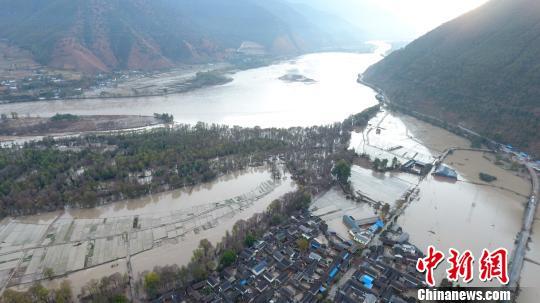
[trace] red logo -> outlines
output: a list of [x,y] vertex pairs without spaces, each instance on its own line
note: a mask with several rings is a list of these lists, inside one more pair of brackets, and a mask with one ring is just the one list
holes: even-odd
[[508,253],[505,248],[500,248],[490,253],[487,249],[483,249],[482,255],[479,262],[480,278],[481,281],[490,281],[494,278],[497,278],[501,284],[507,284],[509,280],[507,269],[507,257]]
[[[501,284],[507,284],[509,281],[507,266],[508,258],[508,251],[504,248],[500,248],[491,252],[484,248],[479,263],[479,279],[484,282],[490,281],[496,277]],[[464,283],[468,283],[473,280],[474,270],[474,264],[475,258],[471,251],[467,250],[461,253],[455,249],[449,248],[449,256],[446,260],[450,265],[446,272],[449,281],[457,281],[461,278]],[[443,252],[437,250],[431,244],[428,248],[427,256],[424,258],[419,258],[416,265],[416,269],[420,272],[425,272],[426,283],[431,287],[435,286],[434,271],[437,267],[446,257]]]
[[473,279],[473,270],[474,257],[472,253],[467,249],[463,254],[458,253],[460,252],[450,247],[449,251],[451,256],[446,260],[452,265],[447,271],[447,276],[448,280],[453,281],[458,281],[459,277],[463,277],[463,282],[468,283]]
[[417,260],[416,269],[420,272],[426,272],[426,280],[427,284],[431,286],[435,286],[435,280],[433,274],[434,269],[442,262],[444,258],[444,254],[440,251],[436,251],[434,247],[430,245],[428,248],[428,254],[425,258],[421,258]]

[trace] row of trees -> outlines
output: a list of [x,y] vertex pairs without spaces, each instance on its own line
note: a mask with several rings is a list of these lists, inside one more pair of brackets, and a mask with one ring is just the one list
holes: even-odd
[[[250,166],[263,164],[267,159],[279,157],[287,163],[287,167],[296,181],[309,187],[308,191],[316,192],[329,187],[333,182],[330,173],[336,160],[342,159],[351,163],[355,153],[347,150],[350,127],[367,123],[369,115],[362,113],[346,120],[350,122],[303,128],[251,128],[231,127],[212,124],[180,125],[172,129],[159,129],[145,132],[114,135],[92,135],[58,140],[48,139],[38,142],[28,143],[19,148],[0,148],[0,217],[8,215],[26,215],[41,211],[52,211],[66,206],[79,207],[91,207],[116,200],[139,197],[147,194],[210,181],[220,175]],[[376,113],[374,108],[365,111],[372,115]]]
[[[271,153],[279,153],[287,144],[281,140],[263,138],[252,129],[232,129],[225,127],[198,125],[194,127],[181,126],[172,130],[161,129],[150,132],[112,136],[87,136],[56,141],[50,140],[27,144],[21,148],[10,148],[0,149],[0,216],[29,214],[40,211],[51,211],[68,205],[76,207],[90,207],[107,202],[121,199],[138,197],[149,193],[182,187],[212,180],[218,175],[241,169],[249,165],[251,161],[263,162]],[[147,176],[151,177],[150,183],[144,181]]]
[[26,291],[21,292],[10,289],[5,290],[0,301],[6,303],[68,303],[75,302],[73,296],[70,283],[66,280],[64,280],[57,289],[47,289],[38,283],[33,285]]
[[[347,184],[351,173],[351,164],[355,154],[347,149],[350,136],[351,127],[366,126],[369,117],[376,114],[377,110],[369,109],[370,116],[356,115],[355,123],[348,124],[354,120],[350,117],[347,121],[348,127],[343,123],[335,123],[330,125],[306,128],[272,129],[266,129],[254,128],[255,132],[267,139],[280,139],[286,146],[283,152],[278,155],[286,164],[294,179],[299,186],[299,190],[285,195],[271,203],[265,212],[257,214],[246,220],[240,220],[234,226],[215,247],[205,239],[201,240],[199,247],[194,253],[191,262],[186,266],[179,268],[175,266],[156,267],[153,271],[145,274],[143,279],[138,283],[150,298],[174,290],[183,289],[195,282],[204,280],[213,272],[234,264],[240,251],[255,244],[257,238],[261,236],[272,226],[286,223],[289,219],[291,214],[305,210],[309,207],[312,195],[319,193],[331,187],[335,182],[332,176],[340,183]],[[307,244],[302,242],[297,243],[300,250],[305,249]]]

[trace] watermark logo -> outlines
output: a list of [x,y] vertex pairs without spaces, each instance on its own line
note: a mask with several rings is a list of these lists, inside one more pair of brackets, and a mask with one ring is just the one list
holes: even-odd
[[[499,248],[491,252],[484,248],[478,263],[478,273],[480,281],[485,282],[497,279],[501,284],[506,285],[509,281],[507,266],[508,260],[508,251],[504,248]],[[467,250],[461,253],[457,249],[449,248],[449,256],[446,260],[449,265],[446,271],[448,281],[458,282],[461,278],[462,283],[468,283],[472,281],[474,277],[475,265],[475,258],[471,251]],[[417,259],[416,269],[420,272],[425,273],[425,281],[430,287],[434,287],[436,283],[434,275],[434,271],[445,259],[445,254],[441,251],[437,250],[434,246],[430,245],[428,248],[426,257]]]

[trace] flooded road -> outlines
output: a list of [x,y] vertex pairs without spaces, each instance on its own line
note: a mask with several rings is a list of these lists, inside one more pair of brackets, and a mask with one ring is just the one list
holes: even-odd
[[[373,90],[356,82],[357,74],[364,71],[367,67],[381,59],[383,54],[391,47],[387,44],[381,42],[374,53],[318,53],[306,55],[274,65],[239,72],[232,75],[234,81],[225,85],[205,88],[182,94],[155,97],[48,101],[17,103],[0,105],[0,112],[17,112],[21,115],[29,115],[51,116],[57,113],[68,113],[82,115],[102,114],[107,115],[121,114],[126,115],[151,115],[166,112],[174,115],[176,121],[187,123],[195,123],[199,121],[231,125],[272,127],[305,126],[318,125],[340,121],[352,114],[357,113],[377,103]],[[298,74],[314,80],[314,83],[294,82],[283,81],[277,78],[287,74]]]
[[[525,204],[531,189],[530,181],[514,172],[495,165],[494,155],[472,151],[456,151],[445,159],[445,164],[455,169],[458,174],[458,181],[443,179],[429,175],[419,183],[419,195],[405,210],[397,222],[410,236],[410,242],[425,252],[428,245],[433,245],[438,249],[446,253],[450,247],[460,250],[470,249],[475,256],[479,257],[483,248],[492,249],[503,247],[511,253],[514,248],[514,240],[520,228]],[[372,159],[376,158],[392,160],[394,156],[401,162],[413,159],[430,162],[440,156],[445,149],[452,147],[470,148],[470,142],[447,131],[410,117],[391,112],[381,112],[369,122],[369,126],[363,132],[352,134],[351,147],[358,153],[365,153]],[[370,170],[353,167],[351,179],[354,189],[358,189],[375,200],[381,200],[390,204],[395,200],[399,193],[406,189],[406,184],[415,184],[414,179],[401,178],[399,173],[386,173],[384,177]],[[538,290],[540,267],[531,262],[526,262],[521,282]],[[528,253],[531,259],[538,258],[538,232],[536,232]],[[487,183],[479,179],[480,172],[496,176],[497,180]],[[445,266],[441,266],[437,273],[439,282],[445,275]],[[520,302],[537,302],[529,299],[524,295]],[[476,278],[471,285],[485,285]],[[537,231],[540,224],[536,224],[535,231]],[[358,207],[365,207],[358,203]]]
[[521,292],[517,300],[518,303],[528,303],[537,302],[540,297],[540,208],[537,209],[536,218],[533,227],[532,240],[528,245],[529,249],[526,254],[526,258],[522,269],[520,282]]
[[[17,269],[14,279],[24,284],[41,277],[45,266],[54,266],[58,274],[67,273],[76,291],[90,279],[116,272],[126,273],[126,254],[131,254],[131,264],[135,275],[162,265],[185,265],[203,237],[216,244],[235,223],[265,209],[271,201],[296,187],[290,179],[272,182],[270,172],[264,168],[255,168],[222,177],[214,182],[89,209],[74,209],[13,220],[8,218],[0,222],[0,283],[4,282],[13,269]],[[177,121],[189,123],[200,121],[249,126],[302,126],[335,122],[377,103],[372,90],[356,83],[356,75],[381,58],[379,52],[372,54],[328,53],[312,54],[271,66],[235,73],[233,82],[222,86],[207,88],[184,94],[161,97],[40,102],[0,105],[0,112],[49,116],[59,113],[86,114],[152,114],[156,112],[171,112]],[[399,172],[378,173],[360,166],[353,166],[351,180],[354,189],[374,200],[393,205],[406,191],[420,182],[419,195],[398,219],[398,223],[410,236],[410,241],[424,251],[429,244],[445,252],[451,247],[461,250],[471,249],[477,257],[483,248],[492,249],[504,247],[512,251],[515,237],[520,228],[524,203],[531,187],[525,179],[494,165],[484,153],[457,151],[444,162],[458,171],[459,179],[454,182],[429,176],[420,181],[419,177]],[[452,147],[470,147],[470,141],[411,117],[385,111],[373,118],[364,131],[352,134],[350,147],[360,154],[391,161],[394,157],[402,163],[411,159],[432,163],[445,149]],[[348,239],[347,229],[342,222],[343,215],[348,214],[360,219],[378,215],[371,204],[347,200],[340,191],[334,189],[317,198],[312,205],[313,212],[327,222],[331,230]],[[524,293],[519,300],[526,303],[538,297],[539,266],[532,262],[525,262],[522,279],[523,286],[536,286],[531,295]],[[540,225],[537,219],[528,258],[534,261],[540,261]],[[315,80],[312,84],[282,81],[277,79],[287,73],[300,74]],[[480,171],[496,176],[497,180],[489,184],[478,179]],[[442,266],[438,273],[439,282],[444,272]],[[80,270],[88,265],[96,267],[90,270]]]

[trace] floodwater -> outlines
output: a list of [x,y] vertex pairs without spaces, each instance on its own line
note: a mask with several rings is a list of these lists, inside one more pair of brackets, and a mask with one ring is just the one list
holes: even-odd
[[470,143],[467,139],[455,135],[441,128],[436,127],[412,117],[393,112],[383,110],[370,121],[368,126],[361,132],[353,132],[351,137],[350,148],[354,149],[358,154],[366,154],[372,159],[376,158],[388,160],[389,165],[394,157],[400,162],[403,163],[411,159],[429,163],[433,162],[437,156],[441,154],[444,150],[450,147],[469,147]]
[[346,199],[341,190],[334,188],[324,194],[313,201],[311,208],[313,215],[318,216],[325,221],[328,226],[329,231],[335,232],[344,239],[349,239],[348,229],[342,222],[343,215],[350,215],[357,219],[362,219],[372,217],[376,215],[375,211],[368,203],[354,202],[356,201]]
[[[57,113],[68,113],[82,115],[93,115],[97,114],[110,115],[118,114],[127,115],[151,115],[156,112],[166,112],[174,115],[176,122],[195,123],[199,121],[231,125],[272,127],[305,126],[326,124],[342,120],[351,114],[357,113],[377,103],[373,90],[356,82],[357,75],[382,58],[381,54],[389,50],[390,45],[378,42],[377,49],[372,53],[341,53],[337,52],[308,54],[295,59],[264,67],[238,72],[232,75],[234,81],[224,85],[205,88],[186,93],[166,96],[133,98],[44,101],[7,104],[0,105],[0,112],[17,112],[21,115],[29,115],[51,116]],[[277,78],[289,73],[300,74],[317,81],[313,83],[291,82],[282,81]]]
[[401,198],[406,191],[417,184],[419,180],[418,177],[410,174],[398,172],[387,172],[383,173],[374,171],[354,164],[351,169],[351,175],[350,180],[354,190],[378,202],[382,202],[390,204],[390,206],[400,198]]
[[[91,279],[98,279],[107,274],[125,271],[125,258],[128,250],[132,256],[131,263],[135,276],[144,271],[152,270],[154,266],[159,266],[176,264],[181,266],[187,264],[202,238],[206,238],[215,244],[220,241],[225,234],[238,220],[248,218],[256,213],[263,212],[271,202],[288,192],[293,191],[296,187],[289,174],[284,173],[281,180],[273,180],[269,169],[264,167],[246,169],[236,173],[223,176],[212,182],[189,188],[154,194],[143,198],[123,201],[89,209],[75,209],[19,218],[8,218],[0,222],[0,252],[4,259],[10,260],[10,268],[1,268],[2,272],[0,278],[7,277],[12,269],[18,267],[18,281],[28,283],[41,276],[42,268],[51,267],[57,275],[66,273],[76,292]],[[65,254],[65,258],[58,258],[53,255],[55,251],[61,254]],[[132,228],[137,217],[140,228]],[[25,260],[18,266],[16,261],[24,256]],[[88,253],[85,247],[92,247],[93,254]],[[52,287],[62,279],[53,280]],[[126,233],[130,235],[127,242],[124,237]],[[80,270],[85,267],[95,265],[93,268]]]
[[[481,152],[473,152],[457,151],[444,162],[458,171],[458,181],[454,181],[429,175],[419,184],[420,193],[418,200],[413,202],[398,219],[398,223],[410,234],[412,243],[426,252],[428,245],[434,245],[437,249],[447,253],[449,248],[454,248],[460,251],[471,250],[474,256],[479,257],[483,249],[493,250],[502,247],[507,249],[510,255],[514,247],[514,239],[520,230],[527,190],[528,180],[516,177],[507,171],[500,170],[487,160],[483,161]],[[503,185],[507,184],[510,189],[482,184],[475,184],[478,172],[488,172],[498,178]],[[445,276],[446,263],[438,268],[437,272],[438,282]],[[487,286],[476,277],[469,285],[478,286]]]
[[[69,274],[65,277],[51,280],[45,280],[41,281],[41,284],[48,289],[56,289],[60,287],[62,281],[66,280],[70,283],[74,298],[76,298],[81,294],[82,288],[86,286],[92,279],[99,280],[103,277],[107,277],[116,273],[127,274],[127,264],[124,258],[113,262],[104,264],[81,271],[76,272]],[[14,290],[21,291],[26,291],[32,284],[25,284],[13,288]]]
[[196,185],[192,187],[179,189],[145,196],[141,198],[125,200],[89,209],[71,209],[66,211],[62,218],[90,219],[120,217],[139,215],[151,215],[156,216],[163,215],[167,215],[175,211],[195,208],[203,204],[208,204],[233,198],[246,192],[253,189],[263,182],[271,179],[271,175],[267,168],[263,167],[256,167],[228,174],[220,177],[213,181]]
[[[447,157],[445,161],[446,164],[457,169],[461,177],[465,180],[486,185],[493,186],[511,191],[523,195],[524,197],[528,197],[531,191],[531,185],[528,181],[512,172],[501,167],[493,164],[492,159],[494,158],[492,154],[472,151],[456,151]],[[497,180],[488,183],[480,180],[479,175],[480,172],[486,173],[493,176],[497,176]]]
[[[175,264],[179,266],[186,265],[191,259],[193,251],[198,248],[200,240],[205,239],[209,240],[214,245],[221,241],[227,231],[231,231],[234,224],[241,219],[247,219],[258,213],[264,212],[272,201],[295,189],[296,185],[290,179],[287,173],[282,183],[268,194],[259,200],[250,207],[241,211],[234,212],[218,220],[214,228],[204,229],[197,232],[191,232],[179,238],[170,241],[166,241],[160,246],[151,250],[140,253],[131,258],[133,272],[137,275],[145,271],[150,271],[156,266],[172,265]],[[270,173],[266,171],[268,179],[270,179]],[[224,189],[231,188],[225,184]],[[237,186],[241,186],[245,183],[238,183]]]
[[[501,247],[507,248],[510,254],[514,247],[514,240],[520,229],[525,204],[531,188],[530,181],[494,164],[493,155],[471,151],[456,151],[446,159],[445,163],[458,171],[458,182],[427,176],[418,183],[419,195],[405,210],[397,222],[410,236],[410,242],[425,252],[428,245],[433,245],[447,254],[449,248],[455,248],[462,251],[469,248],[475,256],[479,257],[483,248],[492,250]],[[368,126],[363,132],[353,133],[350,147],[358,153],[365,153],[372,159],[376,158],[392,160],[394,156],[401,162],[414,159],[431,163],[445,150],[451,147],[469,148],[470,142],[443,129],[430,125],[415,118],[384,110],[369,122]],[[351,180],[354,187],[373,199],[391,202],[404,189],[406,184],[415,184],[414,179],[401,178],[401,173],[376,173],[364,168],[353,167]],[[523,270],[522,285],[537,286],[540,276],[540,266],[527,261]],[[534,238],[527,256],[532,259],[540,259],[538,245],[540,241],[538,224],[536,224]],[[480,171],[497,177],[496,181],[489,183],[479,180]],[[437,270],[438,282],[445,276],[446,263]],[[530,300],[524,292],[521,302],[537,302]],[[471,284],[480,286],[485,285],[476,278]]]

